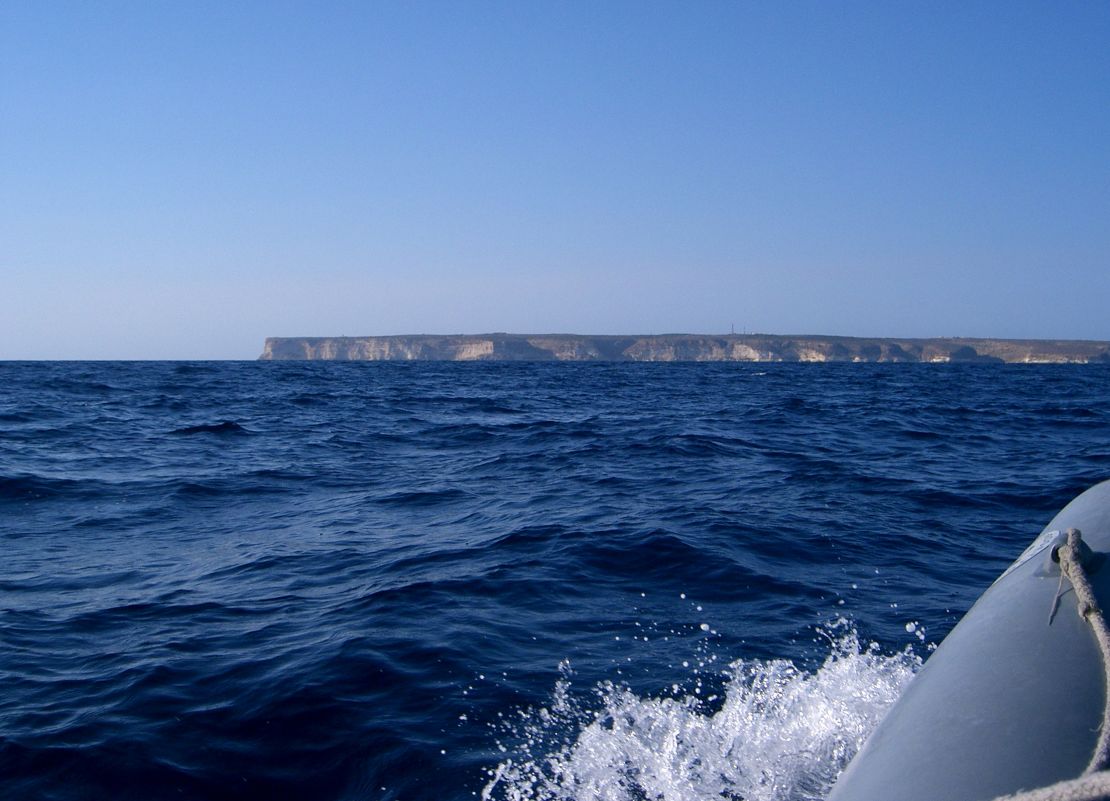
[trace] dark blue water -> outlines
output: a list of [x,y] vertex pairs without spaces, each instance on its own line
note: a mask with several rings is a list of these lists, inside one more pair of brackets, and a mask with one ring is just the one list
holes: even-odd
[[[1089,366],[304,363],[0,363],[0,797],[8,799],[381,799],[817,798],[917,662],[1064,503],[1110,473],[1110,368]],[[811,755],[815,703],[844,717],[825,754]],[[890,695],[868,707],[858,690],[881,684]],[[712,779],[701,767],[731,753]],[[773,684],[777,707],[759,694]]]

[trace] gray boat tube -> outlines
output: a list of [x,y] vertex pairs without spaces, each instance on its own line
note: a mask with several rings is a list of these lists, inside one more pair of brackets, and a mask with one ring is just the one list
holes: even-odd
[[995,581],[938,647],[836,782],[826,801],[982,801],[1079,777],[1087,766],[1097,743],[1106,695],[1103,662],[1091,627],[1077,613],[1075,593],[1053,556],[1069,528],[1077,528],[1091,551],[1083,561],[1099,605],[1110,613],[1110,484],[1107,480],[1081,494],[1056,515],[1028,549]]

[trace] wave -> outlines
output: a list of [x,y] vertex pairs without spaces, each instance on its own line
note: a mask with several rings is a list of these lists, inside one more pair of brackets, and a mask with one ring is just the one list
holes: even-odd
[[40,500],[83,493],[95,494],[106,484],[100,481],[50,477],[32,474],[6,476],[0,474],[0,500]]
[[[617,801],[728,799],[735,801],[819,801],[920,667],[920,659],[909,650],[885,655],[874,642],[864,647],[855,631],[842,619],[831,626],[829,655],[814,672],[806,672],[787,660],[737,660],[724,671],[723,695],[707,693],[708,682],[696,677],[692,694],[674,685],[669,693],[644,697],[610,682],[598,683],[586,697],[574,692],[569,664],[565,663],[547,706],[522,711],[517,721],[505,725],[497,746],[505,756],[489,773],[480,797],[486,801],[576,801],[584,798]],[[705,660],[694,674],[706,673]]]
[[169,433],[177,435],[189,435],[205,433],[224,435],[232,434],[237,435],[251,433],[241,425],[233,421],[221,421],[223,422],[212,424],[202,424],[184,427],[173,430]]

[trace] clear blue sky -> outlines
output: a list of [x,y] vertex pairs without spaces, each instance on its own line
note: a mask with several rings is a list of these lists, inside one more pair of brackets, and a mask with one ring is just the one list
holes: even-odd
[[889,336],[988,336],[1110,339],[1110,3],[467,2],[5,2],[0,10],[0,358],[254,358],[267,335],[519,332],[643,333],[740,331]]

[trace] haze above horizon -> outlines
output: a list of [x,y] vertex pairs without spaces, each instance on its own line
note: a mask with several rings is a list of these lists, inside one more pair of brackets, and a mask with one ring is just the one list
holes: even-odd
[[544,3],[12,2],[0,5],[0,359],[254,359],[265,336],[572,330],[589,333],[758,331],[876,337],[946,336],[1110,340],[1110,3],[928,4]]

